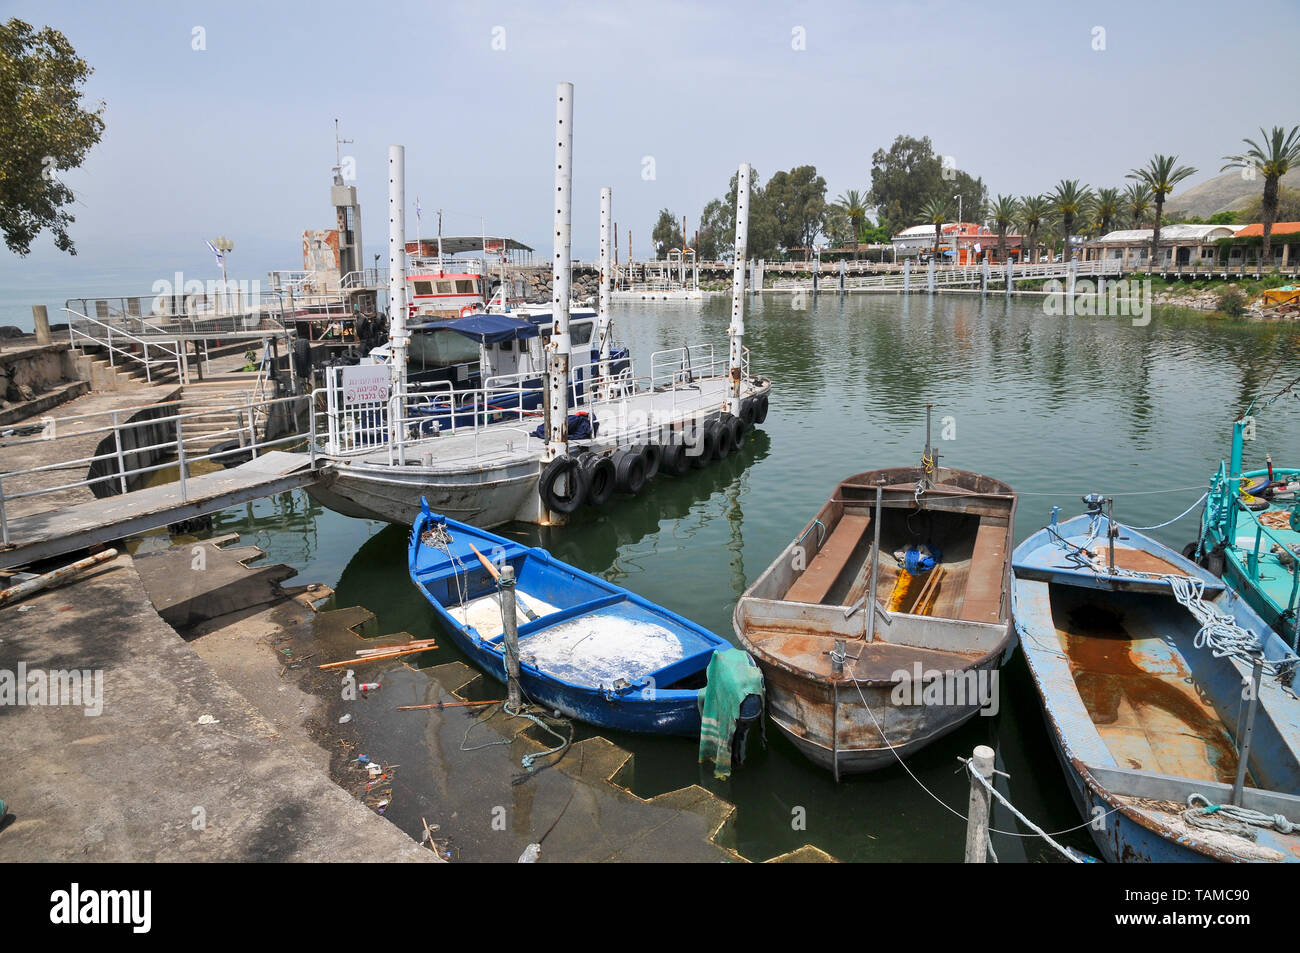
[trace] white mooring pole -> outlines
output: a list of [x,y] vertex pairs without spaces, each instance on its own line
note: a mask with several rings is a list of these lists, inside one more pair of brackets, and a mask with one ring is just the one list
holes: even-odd
[[732,316],[729,330],[730,352],[731,395],[727,402],[727,410],[735,416],[740,415],[744,322],[745,269],[746,265],[749,191],[751,170],[749,163],[741,163],[738,172],[735,248],[733,269]]
[[611,321],[609,312],[611,292],[611,241],[615,237],[612,228],[612,189],[604,186],[601,190],[599,263],[600,273],[598,313],[598,331],[599,375],[602,382],[600,396],[607,396],[609,392],[610,358],[610,327]]
[[[988,857],[991,796],[982,784],[972,776],[970,787],[965,850],[965,863],[986,863]],[[987,780],[993,776],[995,753],[991,747],[980,745],[975,748],[969,766],[970,770]]]
[[548,461],[567,453],[568,388],[571,345],[569,330],[569,302],[570,294],[573,83],[559,83],[557,87],[556,118],[556,152],[552,309],[553,327],[548,364],[548,398],[550,413],[550,429],[545,457]]
[[391,357],[390,438],[396,440],[399,464],[405,465],[403,431],[400,421],[403,413],[406,387],[407,343],[407,291],[406,284],[404,146],[390,144],[388,157],[389,167],[389,305]]

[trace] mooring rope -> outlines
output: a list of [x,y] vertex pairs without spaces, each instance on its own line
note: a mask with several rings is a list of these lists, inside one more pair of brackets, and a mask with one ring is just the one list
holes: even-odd
[[[950,813],[963,821],[968,821],[968,817],[950,806],[926,786],[911,770],[898,753],[895,746],[889,741],[866,699],[856,678],[850,679],[857,690],[864,709],[866,710],[886,746],[895,757],[899,764],[914,782],[933,800]],[[1037,832],[1030,834],[997,829],[989,826],[989,832],[1014,837],[1025,838],[1042,836]],[[1053,832],[1052,837],[1076,831],[1096,823],[1097,817],[1076,826]],[[1103,817],[1120,810],[1114,808],[1099,816]],[[1071,860],[1078,860],[1072,856]]]
[[1268,814],[1235,805],[1213,804],[1204,796],[1198,793],[1191,793],[1187,799],[1188,808],[1179,815],[1190,826],[1232,834],[1253,841],[1257,840],[1256,827],[1274,829],[1287,836],[1300,830],[1300,822],[1292,821],[1282,814]]
[[1055,841],[1051,835],[1044,831],[1021,812],[995,788],[990,779],[985,778],[977,771],[973,769],[971,763],[972,759],[958,759],[964,762],[969,776],[980,783],[983,787],[1018,819],[1070,861],[1074,863],[1084,863],[1082,859]]
[[1160,524],[1152,526],[1128,527],[1127,528],[1138,530],[1153,530],[1166,527],[1180,520],[1190,514],[1199,505],[1208,498],[1209,492],[1208,490],[1182,513],[1172,519]]

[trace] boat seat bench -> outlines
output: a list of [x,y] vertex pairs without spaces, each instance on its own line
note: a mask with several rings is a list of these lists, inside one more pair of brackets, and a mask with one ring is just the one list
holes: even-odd
[[842,573],[852,555],[863,539],[870,524],[871,516],[845,513],[838,522],[834,529],[800,576],[785,595],[787,601],[815,604],[821,604],[827,597]]
[[982,521],[978,528],[959,617],[967,621],[996,623],[1000,620],[1005,580],[1003,575],[1006,540],[1006,525],[992,525],[987,521]]

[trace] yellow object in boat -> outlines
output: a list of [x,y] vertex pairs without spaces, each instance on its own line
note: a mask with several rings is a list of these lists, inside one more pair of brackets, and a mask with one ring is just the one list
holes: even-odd
[[899,612],[907,597],[915,577],[906,571],[900,569],[898,578],[891,593],[887,608],[889,612]]

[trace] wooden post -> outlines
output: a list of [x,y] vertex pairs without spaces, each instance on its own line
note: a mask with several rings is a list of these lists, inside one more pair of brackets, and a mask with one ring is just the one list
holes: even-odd
[[32,305],[35,335],[38,344],[47,345],[51,343],[51,333],[49,325],[47,307],[43,305]]
[[[965,852],[965,863],[986,863],[988,855],[991,796],[979,781],[972,777],[969,798]],[[980,745],[975,748],[969,765],[970,769],[985,779],[991,779],[994,766],[994,750],[988,746]]]
[[519,712],[521,705],[521,695],[519,683],[520,674],[515,589],[515,577],[513,567],[507,564],[501,567],[499,585],[501,596],[501,609],[503,625],[506,669],[508,681],[507,709],[511,712]]

